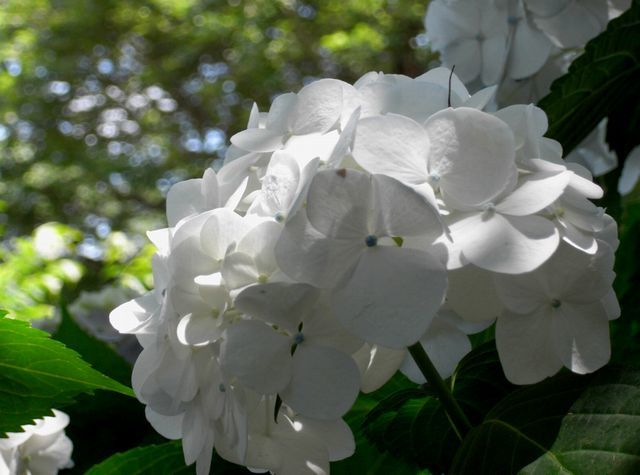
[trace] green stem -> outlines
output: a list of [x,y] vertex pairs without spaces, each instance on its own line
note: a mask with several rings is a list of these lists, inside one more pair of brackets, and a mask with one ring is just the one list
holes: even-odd
[[472,427],[466,416],[458,404],[454,399],[450,390],[429,358],[421,344],[418,342],[408,348],[409,352],[429,384],[435,391],[439,400],[444,407],[454,428],[462,439]]

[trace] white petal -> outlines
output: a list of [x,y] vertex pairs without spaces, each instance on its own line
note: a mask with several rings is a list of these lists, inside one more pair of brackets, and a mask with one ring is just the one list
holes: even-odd
[[[459,362],[467,353],[471,351],[471,344],[468,337],[460,330],[453,325],[436,317],[431,326],[424,336],[420,339],[420,343],[423,347],[442,378],[447,378],[452,375]],[[426,382],[424,375],[422,374],[410,354],[407,354],[400,370],[410,379],[417,384],[422,384]]]
[[497,294],[496,288],[491,273],[476,266],[470,264],[465,267],[448,272],[449,283],[447,293],[447,304],[466,321],[472,322],[493,321],[501,312],[503,306]]
[[406,350],[401,350],[391,349],[376,345],[365,344],[353,357],[357,363],[361,373],[361,391],[364,393],[370,393],[380,388],[393,376],[400,367],[405,357]]
[[360,376],[357,366],[351,357],[335,349],[311,344],[303,343],[297,349],[293,356],[292,376],[289,384],[280,394],[284,402],[297,412],[308,417],[324,420],[337,419],[346,413],[352,406],[358,394],[360,385]]
[[226,287],[231,290],[240,288],[258,282],[260,275],[256,267],[256,264],[252,256],[242,252],[232,252],[226,255],[223,265],[222,273]]
[[202,186],[202,179],[192,179],[176,183],[169,190],[167,197],[167,220],[170,227],[174,226],[182,219],[193,214],[203,211],[203,198],[201,190]]
[[545,291],[547,286],[541,286],[541,280],[545,279],[547,275],[541,269],[515,276],[503,274],[494,275],[495,287],[501,301],[510,312],[514,314],[532,314],[543,306],[550,304],[551,299]]
[[582,374],[590,373],[605,365],[609,360],[611,353],[609,334],[609,325],[606,311],[600,302],[589,304],[562,304],[555,312],[553,320],[554,339],[557,353],[565,366],[575,373]]
[[145,325],[149,323],[156,312],[160,310],[161,303],[156,298],[154,292],[148,292],[142,296],[124,303],[120,305],[110,313],[109,319],[112,326],[121,333],[129,334],[143,331]]
[[446,273],[441,263],[428,253],[412,249],[377,246],[364,252],[349,280],[334,292],[334,311],[339,321],[353,333],[366,341],[397,349],[406,347],[416,342],[429,326],[435,313],[442,303],[446,286]]
[[341,419],[326,421],[311,419],[296,415],[296,419],[302,422],[305,432],[313,433],[319,439],[326,443],[329,453],[329,457],[331,461],[341,460],[350,456],[355,452],[355,443],[354,436],[349,426]]
[[341,323],[336,318],[331,307],[331,303],[328,292],[321,293],[315,302],[310,302],[308,307],[299,314],[303,316],[302,321],[305,340],[316,345],[330,347],[341,351],[349,355],[356,353],[363,345],[363,341],[345,330]]
[[261,192],[257,199],[253,202],[248,211],[249,214],[255,213],[261,216],[274,217],[277,212],[286,213],[296,197],[300,178],[300,168],[296,159],[286,151],[274,152],[265,175],[262,179],[262,183]]
[[373,175],[372,182],[374,191],[375,207],[377,211],[376,222],[374,226],[374,231],[376,235],[397,236],[412,236],[430,234],[434,240],[443,233],[443,229],[435,200],[430,201],[413,189],[406,186],[394,179],[384,175]]
[[278,131],[282,133],[288,132],[292,114],[298,99],[298,96],[294,93],[285,93],[277,96],[272,103],[267,117],[266,128],[274,131]]
[[431,174],[437,174],[440,178],[440,186],[445,202],[454,206],[474,206],[492,199],[505,188],[514,167],[515,147],[513,134],[505,123],[491,115],[474,109],[461,107],[454,109],[446,109],[431,116],[424,124],[431,143],[429,155],[429,170]]
[[522,18],[519,22],[515,30],[509,64],[509,76],[516,80],[528,77],[539,71],[546,62],[549,57],[552,45],[548,38],[538,29],[531,25],[526,18]]
[[310,185],[307,197],[307,216],[312,226],[325,236],[333,238],[363,240],[368,234],[367,219],[374,205],[372,198],[373,187],[369,176],[361,171],[342,169],[321,171],[314,178]]
[[443,62],[446,66],[455,66],[455,73],[463,82],[468,84],[478,77],[481,71],[482,63],[482,57],[479,42],[475,38],[471,39],[465,39],[447,46],[441,51],[441,55]]
[[195,346],[209,343],[219,339],[221,333],[217,316],[212,314],[211,315],[195,314],[192,313],[182,317],[177,327],[177,335],[178,339],[182,344]]
[[170,247],[169,240],[170,242],[170,228],[164,228],[160,229],[154,230],[146,232],[147,237],[156,248],[159,254],[164,255],[168,254]]
[[430,116],[438,111],[447,107],[448,91],[448,85],[441,85],[416,79],[414,80],[407,78],[407,80],[400,81],[393,87],[389,90],[389,100],[384,112],[398,114],[410,118],[419,123],[423,122]]
[[318,298],[317,289],[307,284],[276,282],[250,286],[243,290],[235,298],[235,308],[246,314],[285,329],[291,333],[295,333],[302,319]]
[[363,118],[358,125],[353,151],[353,155],[358,164],[371,173],[387,175],[407,184],[421,184],[427,180],[428,174],[426,165],[429,141],[421,125],[410,119],[397,115],[387,115]]
[[185,461],[187,465],[194,463],[199,456],[205,446],[207,434],[210,430],[207,423],[207,418],[203,412],[199,403],[197,402],[194,404],[190,404],[184,415],[182,426],[182,444]]
[[532,104],[524,105],[519,104],[506,107],[493,113],[497,117],[504,121],[512,129],[514,136],[516,149],[528,159],[542,156],[539,150],[540,146],[539,143],[542,137],[548,128],[548,122],[546,114],[540,109]]
[[554,348],[552,318],[549,313],[536,313],[529,315],[514,314],[507,311],[498,318],[496,328],[496,343],[501,363],[508,380],[515,384],[533,384],[553,375],[561,369],[562,363]]
[[568,3],[566,8],[554,15],[542,18],[539,17],[535,18],[536,25],[542,30],[552,39],[557,46],[564,48],[570,48],[583,47],[584,44],[603,30],[608,18],[608,7],[606,2],[586,2],[572,1]]
[[198,287],[198,292],[201,298],[204,302],[212,307],[222,311],[226,303],[229,294],[222,281],[222,276],[220,272],[217,272],[212,274],[197,276],[194,281]]
[[436,67],[415,78],[416,81],[421,81],[433,83],[445,88],[449,92],[449,82],[451,82],[451,102],[453,107],[459,106],[468,100],[471,100],[469,92],[462,82],[454,72],[453,76],[450,69],[443,67]]
[[563,240],[578,249],[588,254],[594,254],[598,249],[597,241],[592,233],[587,232],[567,221],[563,221],[559,226],[560,232]]
[[298,100],[293,111],[291,130],[295,134],[300,135],[317,132],[323,133],[328,131],[336,124],[340,117],[343,105],[343,82],[333,79],[322,79],[305,86],[298,94]]
[[260,124],[260,112],[258,107],[256,103],[254,102],[251,109],[249,119],[247,124],[247,128],[258,128]]
[[481,42],[482,60],[482,66],[481,79],[483,84],[488,85],[493,85],[499,82],[503,72],[506,58],[506,37],[501,35],[488,38]]
[[177,440],[182,438],[182,421],[185,414],[180,414],[173,416],[166,416],[156,412],[151,407],[147,406],[145,408],[145,415],[147,420],[158,433],[164,437],[171,440]]
[[[244,219],[232,211],[225,208],[220,208],[211,213],[202,225],[200,232],[200,244],[202,249],[206,255],[215,260],[221,260],[224,256],[229,246],[232,242],[237,241],[251,228],[251,222],[246,218]],[[211,272],[200,272],[195,275],[207,274]]]
[[220,352],[220,360],[221,366],[225,372],[238,378],[241,383],[258,392],[265,394],[274,394],[283,389],[289,381],[291,376],[291,363],[290,350],[291,342],[289,338],[276,332],[261,321],[238,321],[227,328]]
[[462,250],[464,257],[474,264],[487,270],[510,274],[518,274],[534,270],[549,258],[555,251],[559,243],[559,234],[555,226],[548,220],[539,216],[513,217],[508,218],[496,213],[489,217],[479,214],[468,215],[450,226],[451,234],[454,241]]
[[614,290],[612,288],[605,296],[601,301],[601,302],[609,320],[613,320],[619,318],[621,314],[621,308]]
[[592,181],[591,176],[585,168],[576,163],[567,163],[567,168],[575,173],[574,174],[569,185],[573,190],[583,195],[584,197],[592,199],[599,199],[603,197],[604,193],[603,189]]
[[270,152],[282,148],[284,137],[280,131],[268,129],[251,128],[240,132],[232,136],[230,140],[236,146],[244,150],[251,152]]
[[463,107],[467,107],[482,110],[494,99],[497,89],[497,85],[493,85],[482,89],[475,93],[465,101],[462,104]]
[[304,209],[300,209],[298,213],[287,223],[275,248],[275,253],[277,264],[284,273],[294,280],[323,288],[333,288],[343,275],[352,269],[357,261],[362,250],[364,241],[347,239],[328,239],[311,225],[308,220]]
[[629,194],[635,187],[640,177],[640,146],[636,146],[629,154],[625,160],[620,178],[618,184],[618,192],[622,195]]
[[343,158],[347,155],[348,151],[352,149],[355,137],[356,130],[359,120],[362,108],[358,107],[353,112],[341,133],[338,141],[335,145],[329,157],[326,162],[326,167],[330,169],[338,168],[342,162]]
[[572,172],[540,172],[526,175],[520,180],[516,189],[500,201],[496,206],[496,210],[501,213],[516,216],[524,216],[536,213],[550,205],[560,197],[571,179]]

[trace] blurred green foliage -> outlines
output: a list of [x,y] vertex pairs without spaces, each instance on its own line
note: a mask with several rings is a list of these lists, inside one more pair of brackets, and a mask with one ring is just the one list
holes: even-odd
[[0,0],[0,223],[9,237],[28,233],[38,224],[53,220],[70,224],[101,239],[113,228],[138,233],[163,225],[163,196],[173,182],[200,175],[215,160],[223,157],[229,136],[244,128],[253,100],[265,109],[275,94],[296,89],[315,77],[330,76],[352,81],[371,69],[415,76],[425,71],[432,55],[425,46],[422,19],[428,2],[407,0],[307,1],[281,0]]

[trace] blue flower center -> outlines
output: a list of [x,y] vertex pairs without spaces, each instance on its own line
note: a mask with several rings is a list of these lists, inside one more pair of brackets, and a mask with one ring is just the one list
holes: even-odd
[[378,240],[377,236],[373,235],[368,235],[365,239],[365,243],[367,247],[373,247],[377,245]]

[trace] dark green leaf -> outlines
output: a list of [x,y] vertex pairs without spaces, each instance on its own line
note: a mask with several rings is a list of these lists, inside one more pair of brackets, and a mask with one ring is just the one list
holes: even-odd
[[[185,466],[180,440],[162,444],[139,447],[123,453],[116,454],[91,468],[85,475],[154,475],[195,474],[195,465]],[[251,475],[249,471],[243,467],[227,462],[214,453],[212,459],[210,473],[216,475]]]
[[610,22],[605,32],[587,43],[584,53],[573,62],[568,73],[554,82],[548,95],[539,102],[539,106],[548,114],[550,126],[546,136],[557,139],[563,146],[565,154],[571,151],[601,120],[620,108],[635,90],[640,82],[640,7],[640,1],[634,0],[632,7],[618,18]]
[[0,434],[10,431],[20,431],[20,426],[49,414],[52,407],[60,407],[70,404],[78,394],[99,389],[113,391],[133,397],[131,389],[98,372],[80,358],[78,354],[56,341],[51,339],[47,333],[30,327],[28,323],[6,318],[0,318]]
[[579,376],[567,372],[535,385],[519,389],[505,398],[490,411],[483,422],[469,433],[455,459],[451,474],[486,474],[515,473],[524,468],[523,473],[553,474],[558,473],[640,473],[640,371],[633,369],[607,368],[593,375]]
[[116,454],[90,469],[85,475],[118,475],[122,474],[133,475],[150,475],[195,474],[195,466],[189,467],[185,466],[182,449],[179,442],[170,442],[165,444],[140,447],[121,453]]
[[413,464],[398,458],[387,451],[381,450],[366,438],[363,429],[363,424],[366,417],[382,400],[398,391],[402,391],[416,386],[400,374],[396,374],[384,387],[370,394],[361,394],[353,407],[344,418],[353,431],[356,442],[356,453],[343,461],[331,463],[331,475],[338,475],[428,475],[428,471],[420,469]]
[[[366,416],[365,433],[378,447],[404,459],[438,473],[447,470],[460,444],[459,438],[452,428],[446,413],[437,399],[429,394],[428,386],[420,391],[415,387],[394,392],[383,400]],[[456,375],[452,379],[453,395],[472,423],[479,423],[492,406],[514,388],[504,377],[493,342],[488,342],[475,349],[460,362]]]
[[60,308],[62,316],[62,322],[53,336],[57,340],[79,353],[84,360],[90,364],[97,370],[123,384],[129,385],[131,381],[131,375],[132,369],[131,365],[118,355],[112,347],[90,335],[80,328],[68,312],[66,306],[62,305]]

